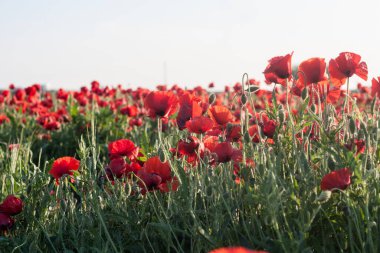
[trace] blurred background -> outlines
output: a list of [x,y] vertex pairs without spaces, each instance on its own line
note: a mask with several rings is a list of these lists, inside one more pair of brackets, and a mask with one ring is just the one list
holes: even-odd
[[373,76],[380,76],[380,34],[378,30],[380,23],[379,14],[380,0],[313,0],[263,1],[225,0],[191,1],[147,0],[131,1],[69,0],[61,1],[39,0],[0,0],[0,89],[7,87],[11,83],[22,87],[35,83],[45,84],[49,89],[65,88],[76,89],[97,79],[102,85],[114,85],[121,84],[125,87],[154,87],[158,84],[178,84],[183,87],[191,87],[214,82],[217,90],[241,80],[242,74],[247,72],[251,78],[263,80],[262,73],[271,57],[286,54],[294,51],[293,61],[295,65],[311,57],[323,57],[328,61],[343,51],[359,53],[368,65],[369,73],[368,86]]

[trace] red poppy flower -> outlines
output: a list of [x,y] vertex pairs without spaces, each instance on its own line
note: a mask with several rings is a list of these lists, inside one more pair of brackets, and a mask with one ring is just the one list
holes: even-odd
[[23,207],[23,201],[19,198],[18,198],[13,195],[8,195],[2,203],[1,205],[0,203],[0,211],[1,213],[5,213],[12,216],[15,215],[19,214],[22,211]]
[[260,142],[259,129],[258,125],[256,124],[251,126],[250,126],[248,130],[249,134],[252,138],[252,140],[254,143],[258,143]]
[[216,105],[209,108],[208,113],[211,119],[217,124],[221,126],[225,126],[228,123],[233,121],[233,116],[229,109],[227,107],[219,105]]
[[0,231],[6,231],[12,228],[12,227],[14,223],[14,221],[8,214],[4,213],[0,213]]
[[5,114],[0,114],[0,125],[4,123],[4,122],[8,122],[6,123],[10,122],[10,120]]
[[302,62],[298,67],[298,71],[300,72],[298,81],[304,86],[326,80],[327,78],[325,75],[326,66],[325,59],[315,57],[317,58],[311,58]]
[[189,132],[193,133],[202,134],[206,132],[212,128],[214,124],[214,121],[211,119],[207,117],[201,116],[197,117],[196,117],[186,122],[186,128],[187,128]]
[[59,178],[66,174],[71,175],[73,175],[73,171],[77,171],[80,165],[80,161],[72,157],[61,157],[54,161],[52,168],[49,172],[56,180],[57,184]]
[[125,158],[117,158],[112,160],[111,160],[108,166],[108,167],[112,173],[114,175],[118,178],[121,178],[124,174],[126,171],[126,163],[124,159]]
[[150,117],[155,117],[157,116],[162,118],[166,118],[174,114],[177,108],[178,104],[178,100],[177,98],[172,92],[168,91],[152,91],[145,97],[144,102],[145,107],[147,110]]
[[351,179],[350,178],[352,174],[350,170],[348,168],[344,168],[339,170],[333,171],[323,177],[321,183],[321,189],[325,191],[326,190],[340,189],[343,190],[347,188],[350,184],[351,183]]
[[202,115],[203,110],[201,106],[199,105],[200,101],[200,99],[192,95],[188,92],[187,92],[180,96],[179,102],[180,106],[180,107],[176,120],[178,126],[180,130],[183,130],[186,126],[187,121],[191,119]]
[[136,106],[127,106],[125,107],[124,107],[120,109],[120,113],[124,115],[128,115],[129,117],[133,117],[137,116],[138,110]]
[[293,53],[282,56],[278,56],[273,58],[269,60],[269,63],[263,73],[266,74],[272,73],[276,76],[281,79],[285,79],[290,78],[292,74],[291,61],[292,55]]
[[203,155],[204,147],[203,143],[200,142],[199,139],[193,136],[189,136],[185,139],[183,139],[178,142],[177,148],[174,152],[178,151],[177,154],[180,157],[186,156],[187,158],[187,162],[194,164],[195,164],[198,159],[198,154],[201,158]]
[[268,137],[272,139],[275,132],[277,123],[273,120],[267,120],[262,123],[263,134]]
[[226,130],[226,140],[233,142],[238,142],[241,137],[241,125],[239,124],[228,124]]
[[260,251],[252,250],[242,247],[223,247],[225,248],[221,248],[215,249],[209,252],[210,253],[269,253],[266,251]]
[[377,95],[378,98],[380,98],[380,77],[377,77],[377,81],[374,77],[372,80],[371,94],[372,96],[373,97]]
[[111,160],[117,158],[125,156],[131,159],[135,157],[136,157],[137,153],[138,153],[138,149],[132,141],[128,139],[121,139],[111,142],[108,146],[108,150],[109,156]]
[[[162,163],[159,158],[158,156],[150,158],[149,158],[144,165],[143,168],[138,171],[137,175],[145,184],[148,189],[148,190],[157,189],[157,187],[161,184],[166,184],[167,182],[168,181],[172,179],[171,174],[171,169],[169,163],[167,162]],[[145,185],[141,184],[139,184],[143,187]]]
[[356,155],[361,154],[363,154],[365,150],[365,140],[355,139],[353,142],[351,139],[351,142],[347,144],[345,144],[345,146],[348,150],[352,150],[355,145],[356,149]]
[[225,163],[231,161],[238,162],[241,160],[241,156],[242,156],[241,150],[233,148],[230,142],[222,142],[220,143],[219,143],[213,148],[212,152],[216,153],[217,157],[217,162],[221,163]]
[[355,74],[361,78],[367,81],[368,75],[368,71],[367,66],[365,62],[360,62],[361,56],[357,54],[349,52],[341,52],[337,58],[330,60],[329,65],[329,71],[331,78],[339,80],[343,84],[345,80]]
[[64,91],[63,89],[60,89],[58,90],[56,95],[57,99],[62,100],[66,102],[68,100],[69,92]]
[[286,85],[286,79],[282,79],[277,76],[273,73],[268,73],[264,74],[265,79],[265,83],[269,85],[273,83],[278,84],[280,84],[285,87]]

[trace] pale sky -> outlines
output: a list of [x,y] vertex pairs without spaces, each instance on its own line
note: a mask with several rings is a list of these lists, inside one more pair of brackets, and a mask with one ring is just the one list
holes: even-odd
[[213,80],[218,88],[240,81],[243,73],[247,72],[249,76],[261,80],[269,58],[294,51],[293,62],[298,63],[311,57],[324,57],[326,61],[344,51],[359,53],[367,63],[369,70],[369,83],[373,76],[380,76],[380,0],[289,0],[283,1],[193,0],[189,1],[173,0],[154,1],[140,0],[133,1],[99,0],[82,1],[78,0],[0,0],[0,88],[5,88],[11,83],[22,86],[38,83],[48,83],[48,88],[60,88],[74,89],[98,79],[102,84],[116,85],[120,83],[127,87],[153,87],[164,82],[164,63],[166,62],[168,84],[177,83],[182,86],[190,87],[200,84],[206,85]]

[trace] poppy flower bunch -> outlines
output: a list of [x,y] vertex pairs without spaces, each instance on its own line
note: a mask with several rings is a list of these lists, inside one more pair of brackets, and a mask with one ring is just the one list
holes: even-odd
[[12,228],[13,224],[14,224],[14,220],[12,217],[22,212],[23,206],[23,201],[19,198],[13,195],[8,195],[3,201],[0,205],[0,231],[6,231]]
[[117,178],[121,178],[125,176],[129,176],[132,173],[136,174],[139,169],[140,171],[141,165],[137,159],[139,156],[139,148],[131,140],[127,139],[119,139],[108,144],[108,153],[110,161],[106,169],[106,174],[110,180],[114,181],[114,175]]

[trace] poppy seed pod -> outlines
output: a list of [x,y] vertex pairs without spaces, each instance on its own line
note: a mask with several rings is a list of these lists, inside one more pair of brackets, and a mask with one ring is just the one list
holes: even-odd
[[314,114],[316,111],[316,106],[317,105],[313,104],[311,106],[311,110]]
[[211,105],[215,102],[216,98],[216,96],[213,92],[212,95],[211,93],[208,100],[210,105]]
[[306,100],[308,96],[308,92],[306,88],[305,87],[302,91],[301,96],[303,100]]
[[159,158],[162,163],[165,163],[166,161],[166,157],[164,152],[162,148],[159,148],[158,151]]
[[349,119],[349,128],[351,133],[354,134],[356,130],[356,126],[355,121],[351,116]]
[[317,201],[323,203],[323,202],[327,202],[331,197],[331,194],[332,192],[328,190],[326,191],[322,191],[320,195],[318,196]]
[[246,105],[248,98],[247,100],[247,96],[244,92],[241,97],[241,101],[242,105]]
[[279,110],[279,115],[280,123],[284,123],[285,121],[285,113],[283,109]]

